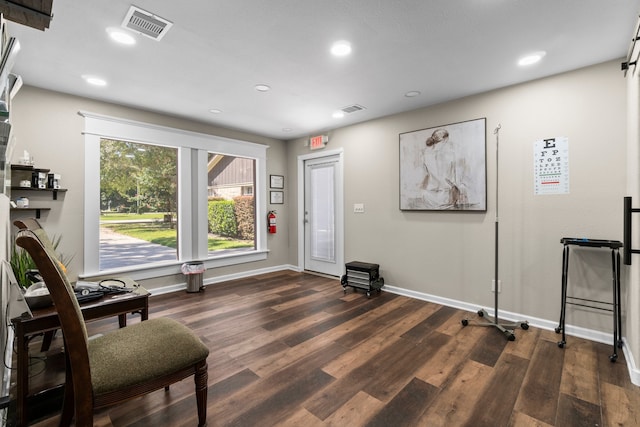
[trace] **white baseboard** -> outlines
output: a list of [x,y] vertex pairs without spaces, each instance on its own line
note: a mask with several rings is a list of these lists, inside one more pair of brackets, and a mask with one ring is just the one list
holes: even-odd
[[[476,304],[451,299],[391,286],[385,284],[383,289],[391,293],[402,295],[422,300],[436,303],[475,313],[481,308],[484,308],[490,315],[495,316],[495,310],[491,307],[480,307]],[[558,322],[529,316],[522,314],[499,310],[499,318],[504,320],[516,322],[525,320],[532,326],[538,327],[542,329],[553,330],[558,326]],[[606,333],[569,325],[565,325],[567,335],[583,338],[602,343],[611,343],[613,338],[611,334]]]
[[[481,307],[475,304],[406,289],[385,284],[382,289],[391,293],[455,308],[470,312],[476,313]],[[285,270],[299,272],[304,271],[295,265],[282,265],[278,266],[207,278],[203,283],[205,286],[232,280]],[[557,321],[550,320],[533,317],[522,314],[499,310],[500,319],[516,322],[526,321],[532,326],[547,330],[554,330],[558,325]],[[613,339],[611,334],[571,325],[565,325],[565,331],[568,335],[606,344],[611,344]],[[628,350],[627,340],[623,338],[623,350],[631,380],[634,385],[640,386],[640,371],[635,363],[632,352]],[[186,282],[150,290],[151,295],[157,295],[184,290],[186,289]],[[490,316],[495,316],[494,308],[484,308]]]
[[[472,304],[465,302],[396,287],[385,284],[382,290],[392,293],[435,303],[475,313],[481,308],[476,304]],[[608,333],[571,325],[565,325],[565,329],[566,335],[582,338],[597,342],[611,345],[613,340],[613,335]],[[550,320],[532,317],[522,314],[499,310],[499,318],[509,321],[517,322],[526,320],[530,325],[543,329],[554,331],[559,322]],[[632,352],[629,349],[626,339],[623,337],[623,345],[622,350],[624,353],[631,381],[635,385],[640,386],[640,371],[635,363]],[[490,315],[495,316],[495,310],[492,308],[484,308]]]
[[[292,270],[298,272],[301,270],[296,267],[291,265],[283,265],[252,270],[220,276],[210,277],[203,280],[203,285],[206,286],[218,283],[270,273],[285,270]],[[151,295],[160,295],[185,290],[187,286],[186,281],[172,285],[165,286],[158,288],[150,289],[149,291]]]
[[632,353],[629,349],[626,338],[623,337],[623,349],[628,370],[630,375],[630,379],[633,384],[640,387],[640,371],[636,365],[634,357]]

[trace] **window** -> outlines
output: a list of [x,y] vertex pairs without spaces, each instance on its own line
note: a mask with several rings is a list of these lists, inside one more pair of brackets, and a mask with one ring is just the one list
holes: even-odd
[[[266,216],[266,146],[258,144],[80,112],[85,120],[85,224],[84,271],[81,277],[120,273],[139,279],[180,273],[181,263],[202,260],[207,268],[266,259],[266,230],[264,222],[256,220]],[[118,227],[116,231],[142,240],[143,244],[132,248],[115,248],[108,262],[106,239]],[[144,244],[160,245],[165,249],[150,256],[144,252]],[[133,220],[129,223],[122,223],[127,216]],[[117,227],[110,219],[121,222]]]

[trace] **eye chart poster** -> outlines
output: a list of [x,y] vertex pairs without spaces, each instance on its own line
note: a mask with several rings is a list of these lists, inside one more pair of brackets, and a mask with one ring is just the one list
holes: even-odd
[[568,138],[564,137],[555,137],[536,141],[534,145],[534,195],[569,194],[569,161]]

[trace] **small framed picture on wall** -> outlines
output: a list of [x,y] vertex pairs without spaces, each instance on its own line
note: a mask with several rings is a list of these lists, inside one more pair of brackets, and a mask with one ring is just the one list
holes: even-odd
[[270,203],[273,204],[283,204],[284,202],[284,192],[282,191],[271,191],[270,194]]
[[270,175],[270,188],[279,189],[284,189],[284,176],[280,175]]

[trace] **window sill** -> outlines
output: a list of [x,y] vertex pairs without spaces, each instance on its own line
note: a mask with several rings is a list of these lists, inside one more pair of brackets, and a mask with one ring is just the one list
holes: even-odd
[[223,267],[252,262],[266,260],[268,251],[265,250],[261,251],[258,250],[249,252],[229,254],[222,255],[204,260],[195,260],[167,262],[131,267],[126,267],[115,269],[105,270],[95,273],[80,274],[78,279],[87,280],[102,278],[106,276],[127,276],[134,280],[141,280],[178,274],[182,274],[181,267],[184,262],[203,262],[206,269],[210,269]]

